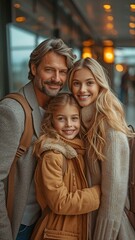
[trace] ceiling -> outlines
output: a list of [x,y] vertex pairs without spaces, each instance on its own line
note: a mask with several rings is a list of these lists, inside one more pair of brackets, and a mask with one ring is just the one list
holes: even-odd
[[[112,40],[115,47],[135,47],[135,10],[133,11],[130,10],[130,2],[135,4],[135,0],[96,0],[38,0],[40,1],[34,0],[30,1],[24,0],[13,0],[13,11],[12,16],[14,24],[20,24],[20,26],[30,30],[35,31],[39,34],[47,36],[51,36],[53,31],[53,35],[59,36],[68,42],[69,41],[81,47],[82,42],[86,40],[93,40],[95,44],[100,45],[106,40]],[[16,17],[23,14],[25,17],[25,21],[21,23],[16,23]],[[105,11],[102,5],[106,3],[111,5],[111,11]],[[15,7],[15,3],[19,3],[21,7]],[[129,23],[133,25],[132,27],[133,28],[129,27]]]
[[[89,28],[90,33],[93,38],[98,41],[108,39],[114,40],[113,41],[116,46],[135,46],[135,9],[131,11],[130,8],[130,3],[134,3],[135,5],[135,0],[132,1],[128,0],[117,0],[119,1],[113,0],[74,0],[73,2],[79,10],[86,23]],[[103,7],[104,3],[112,5],[111,6],[111,11],[105,11]],[[133,28],[129,27],[129,23],[131,24],[132,21]]]

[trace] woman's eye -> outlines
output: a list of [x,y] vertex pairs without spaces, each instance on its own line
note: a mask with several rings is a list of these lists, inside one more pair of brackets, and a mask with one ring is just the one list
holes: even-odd
[[95,81],[88,81],[87,84],[89,86],[95,83],[93,82]]
[[74,80],[73,85],[74,86],[79,86],[81,84],[79,82],[75,82]]

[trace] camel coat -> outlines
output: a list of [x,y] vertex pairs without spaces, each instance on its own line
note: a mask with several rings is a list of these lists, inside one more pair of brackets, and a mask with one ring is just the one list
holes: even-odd
[[[88,240],[87,230],[87,226],[88,222],[87,213],[93,211],[99,207],[99,196],[100,194],[99,187],[97,186],[91,188],[87,188],[87,182],[84,173],[84,167],[83,154],[84,152],[81,140],[80,139],[70,140],[66,140],[62,138],[61,140],[55,142],[51,139],[48,139],[43,147],[43,157],[38,162],[35,174],[35,180],[37,199],[43,211],[49,205],[50,210],[46,217],[43,220],[38,228],[36,226],[35,230],[36,234],[34,238],[32,235],[32,240],[52,239],[71,240]],[[63,173],[63,168],[66,163],[65,171]]]

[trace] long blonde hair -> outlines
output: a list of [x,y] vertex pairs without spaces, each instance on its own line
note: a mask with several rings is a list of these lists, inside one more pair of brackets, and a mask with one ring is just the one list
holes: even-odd
[[122,105],[118,98],[115,95],[109,85],[109,79],[106,71],[95,59],[89,58],[84,58],[86,59],[81,59],[75,62],[75,63],[72,69],[70,70],[68,78],[68,82],[70,90],[72,91],[72,81],[75,71],[80,69],[85,68],[89,69],[98,85],[100,86],[100,91],[95,103],[95,111],[93,111],[92,118],[90,121],[90,128],[87,130],[86,135],[86,141],[88,144],[88,154],[94,162],[97,159],[104,160],[105,158],[104,153],[104,149],[106,142],[106,124],[107,124],[114,129],[118,131],[120,131],[127,135],[128,137],[132,137],[133,135],[130,130],[126,123],[124,110]]
[[[34,149],[34,154],[38,157],[40,157],[41,153],[42,146],[43,146],[45,142],[47,137],[54,139],[54,141],[61,139],[59,135],[53,126],[53,116],[54,112],[58,111],[60,107],[64,107],[67,103],[68,104],[71,106],[75,106],[78,110],[80,115],[80,107],[76,100],[73,96],[72,94],[65,92],[67,93],[60,93],[56,96],[50,99],[46,108],[45,114],[41,128],[41,135],[37,141],[35,142]],[[81,130],[80,133],[81,135]]]

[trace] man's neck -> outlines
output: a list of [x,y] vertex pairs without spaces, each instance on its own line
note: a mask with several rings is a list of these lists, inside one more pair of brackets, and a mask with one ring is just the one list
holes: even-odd
[[36,88],[34,87],[35,92],[39,106],[43,108],[44,110],[46,105],[47,104],[50,99],[51,98],[40,91]]

